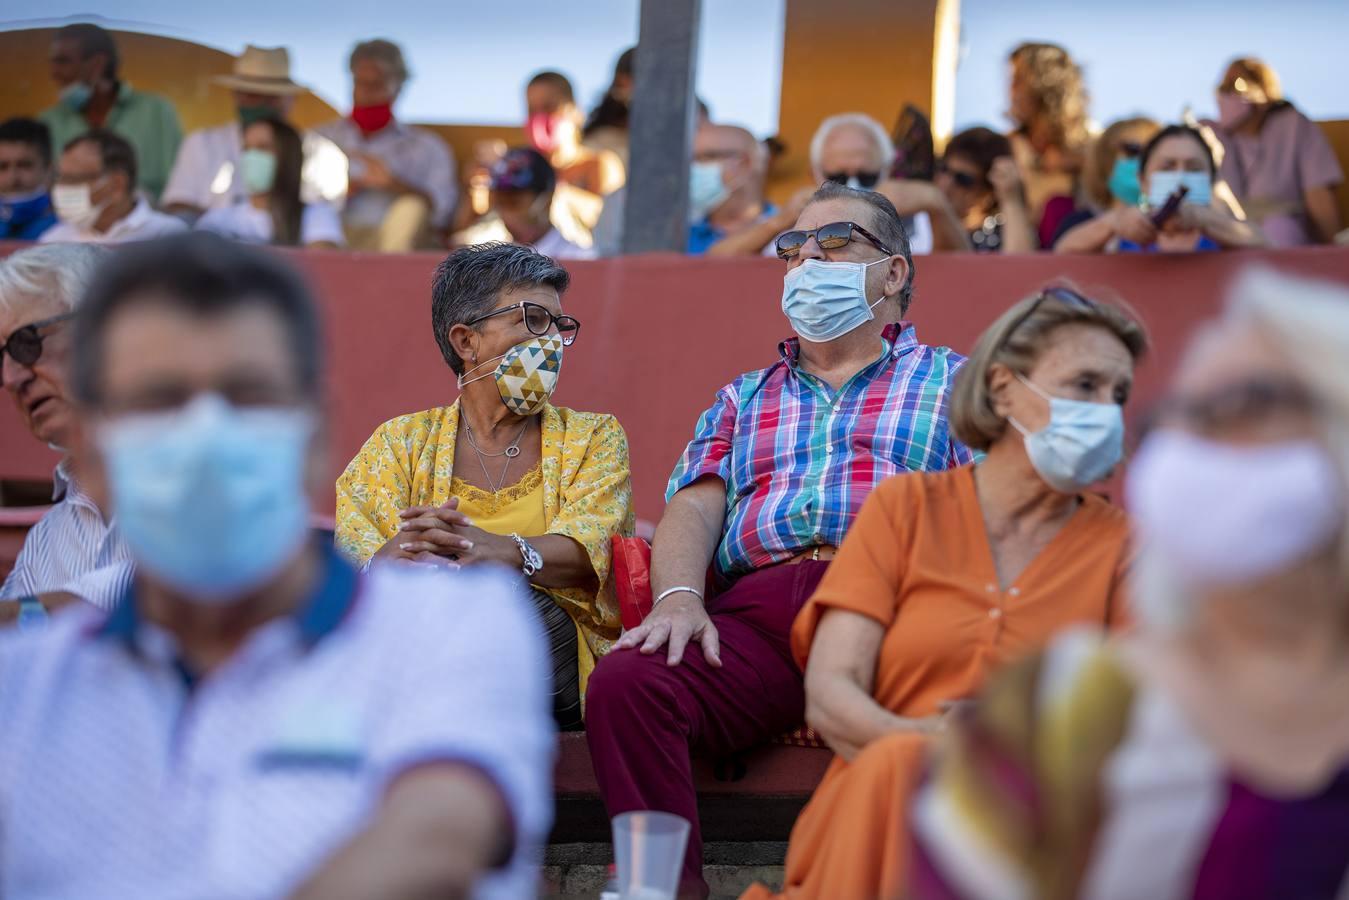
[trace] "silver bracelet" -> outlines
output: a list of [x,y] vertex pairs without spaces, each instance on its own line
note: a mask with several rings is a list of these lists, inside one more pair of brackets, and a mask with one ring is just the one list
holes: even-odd
[[652,611],[664,599],[669,596],[676,593],[684,592],[693,593],[702,603],[704,598],[702,592],[693,587],[685,586],[675,586],[664,591],[655,598],[652,605]]

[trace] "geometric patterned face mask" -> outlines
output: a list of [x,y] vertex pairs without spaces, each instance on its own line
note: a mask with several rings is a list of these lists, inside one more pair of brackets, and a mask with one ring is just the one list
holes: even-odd
[[494,377],[502,400],[510,411],[521,416],[531,416],[540,413],[557,387],[564,347],[561,335],[545,335],[517,344],[500,357],[487,360],[467,371],[464,375],[491,363],[496,359],[500,360],[494,371],[469,379],[461,375],[457,382],[461,389],[467,384],[489,377]]

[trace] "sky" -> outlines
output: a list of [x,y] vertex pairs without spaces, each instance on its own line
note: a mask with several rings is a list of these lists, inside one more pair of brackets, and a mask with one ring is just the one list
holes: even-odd
[[[236,53],[247,43],[290,46],[296,78],[342,109],[348,104],[347,53],[357,39],[384,35],[402,44],[414,74],[400,102],[400,116],[412,121],[508,124],[523,121],[523,84],[539,68],[556,68],[571,78],[583,107],[594,104],[607,86],[615,59],[637,37],[639,0],[584,0],[564,6],[552,0],[515,0],[505,3],[429,0],[380,4],[340,0],[235,0],[223,5],[164,0],[6,0],[0,29],[50,24],[67,16],[100,15],[115,26],[184,38]],[[962,31],[954,117],[956,128],[977,124],[1006,127],[1006,53],[1022,40],[1050,40],[1067,46],[1085,69],[1094,117],[1101,124],[1138,112],[1173,121],[1189,103],[1200,116],[1213,111],[1212,91],[1228,58],[1241,54],[1258,54],[1274,65],[1289,96],[1313,118],[1349,118],[1349,90],[1333,65],[1349,35],[1349,0],[1131,0],[1125,3],[1084,0],[961,0]],[[696,85],[718,121],[742,123],[764,137],[777,130],[784,0],[704,0]]]

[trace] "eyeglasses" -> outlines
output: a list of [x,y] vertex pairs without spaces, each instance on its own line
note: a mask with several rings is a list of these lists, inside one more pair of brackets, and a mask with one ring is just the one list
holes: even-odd
[[4,354],[8,353],[15,362],[24,366],[32,366],[41,358],[44,338],[41,329],[69,320],[75,316],[74,311],[31,323],[14,331],[0,349],[0,364],[2,364]]
[[855,178],[857,183],[867,189],[872,189],[881,180],[881,171],[861,171],[852,174],[841,172],[824,175],[826,181],[841,185],[846,185],[850,178]]
[[774,244],[776,253],[779,258],[786,260],[796,257],[810,238],[814,237],[822,250],[835,250],[847,246],[853,239],[855,233],[888,255],[895,255],[881,240],[861,226],[851,222],[834,222],[809,230],[791,230],[779,235]]
[[1121,141],[1118,145],[1118,154],[1122,157],[1131,159],[1140,157],[1144,148],[1142,143],[1131,141]]
[[1284,416],[1313,415],[1323,408],[1321,402],[1301,384],[1290,380],[1272,377],[1258,377],[1227,386],[1201,397],[1171,397],[1158,404],[1147,422],[1148,430],[1166,423],[1180,421],[1203,433],[1212,435],[1236,432],[1247,426]]
[[945,162],[937,162],[937,171],[948,175],[957,186],[966,189],[972,189],[980,186],[985,183],[983,178],[970,173],[949,167]]
[[530,333],[540,336],[547,335],[555,325],[564,346],[571,346],[579,333],[580,322],[571,316],[555,316],[545,307],[536,303],[525,301],[494,310],[464,324],[472,325],[490,318],[518,310],[522,311],[524,322]]

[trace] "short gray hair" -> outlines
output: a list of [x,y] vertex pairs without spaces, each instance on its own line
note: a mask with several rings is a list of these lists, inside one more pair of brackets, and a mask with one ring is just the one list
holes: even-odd
[[499,242],[491,242],[462,248],[450,254],[436,269],[432,291],[432,322],[436,340],[446,362],[458,376],[464,373],[464,362],[454,350],[449,339],[449,331],[455,324],[466,324],[490,311],[498,302],[503,291],[534,287],[542,285],[553,287],[561,296],[570,285],[570,275],[552,259],[524,246]]
[[23,300],[44,297],[58,300],[67,312],[79,306],[98,266],[110,256],[110,251],[98,245],[75,243],[55,243],[20,250],[0,262],[0,308],[14,310]]
[[810,145],[810,159],[813,172],[820,172],[820,163],[826,142],[831,134],[840,127],[856,127],[868,133],[876,144],[881,160],[882,175],[886,175],[895,155],[894,144],[882,125],[873,118],[862,113],[853,112],[835,115],[825,119],[815,132]]
[[395,90],[399,90],[408,79],[410,74],[407,67],[400,46],[386,39],[375,39],[358,43],[352,50],[349,61],[349,69],[353,70],[360,60],[368,59],[379,64],[396,83]]
[[860,190],[826,181],[816,190],[807,204],[833,200],[859,201],[872,207],[871,223],[857,223],[870,230],[884,243],[891,254],[903,256],[908,268],[908,276],[898,295],[902,315],[906,314],[912,300],[915,271],[909,238],[899,214],[890,200],[876,191]]

